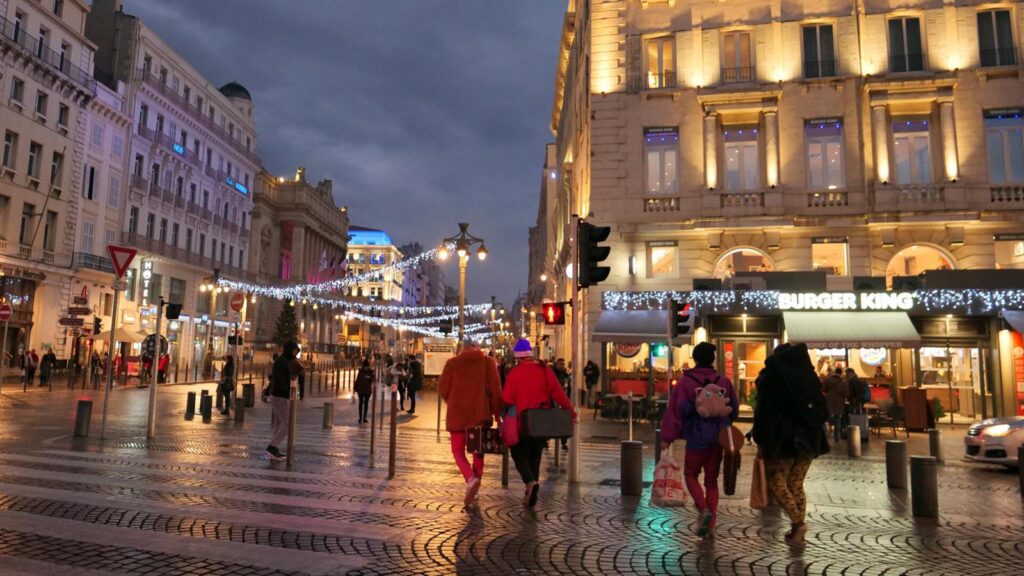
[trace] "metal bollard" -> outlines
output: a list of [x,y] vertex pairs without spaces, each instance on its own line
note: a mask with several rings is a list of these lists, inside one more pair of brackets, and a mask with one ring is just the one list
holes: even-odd
[[912,512],[914,517],[938,518],[937,464],[937,460],[931,456],[911,456],[910,461],[910,469]]
[[847,439],[846,439],[848,456],[852,458],[861,458],[861,445],[860,426],[852,425],[846,428]]
[[944,459],[942,455],[941,436],[941,431],[938,429],[928,429],[929,441],[929,455],[935,458],[938,463],[943,463]]
[[633,396],[631,391],[628,395],[628,440],[633,442]]
[[239,398],[235,397],[235,408],[234,419],[235,423],[244,423],[245,415],[246,400],[243,398]]
[[660,428],[655,429],[654,445],[654,456],[656,465],[660,462],[660,458],[662,449],[661,444]]
[[204,392],[205,393],[201,396],[200,403],[200,410],[202,417],[202,421],[205,423],[210,423],[212,416],[212,405],[213,401],[212,397]]
[[73,436],[77,438],[84,438],[88,437],[91,422],[92,400],[79,400],[77,406],[75,423]]
[[323,405],[323,413],[322,420],[323,429],[333,429],[333,420],[334,402],[325,402]]
[[620,469],[620,491],[622,496],[640,496],[642,492],[642,470],[643,466],[642,449],[643,444],[639,441],[621,441]]
[[190,420],[194,417],[195,413],[196,401],[196,395],[194,391],[187,392],[187,397],[185,415],[185,420]]
[[906,442],[901,440],[888,440],[886,443],[886,472],[887,486],[891,489],[907,489],[908,474],[907,447]]
[[393,478],[395,474],[397,445],[397,423],[398,399],[397,384],[391,393],[391,408],[390,429],[389,448],[388,479]]
[[255,404],[255,386],[251,383],[247,384],[244,384],[242,388],[243,390],[243,397],[244,403],[246,407],[253,407]]
[[[370,451],[371,457],[375,452],[376,422],[376,411],[377,395],[374,391],[371,395],[371,405],[369,410],[370,414]],[[373,461],[371,459],[371,466],[373,465]]]
[[386,392],[386,388],[382,387],[381,391],[381,395],[380,416],[379,426],[380,431],[383,431],[383,428],[385,416],[385,406]]

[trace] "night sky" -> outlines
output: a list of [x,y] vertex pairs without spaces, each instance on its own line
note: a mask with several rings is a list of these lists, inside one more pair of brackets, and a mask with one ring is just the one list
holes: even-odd
[[[308,180],[333,179],[336,201],[349,207],[352,224],[386,229],[398,244],[415,240],[428,247],[457,232],[457,221],[471,222],[470,232],[487,240],[490,258],[470,263],[468,278],[469,302],[484,301],[495,295],[508,306],[527,283],[528,227],[535,222],[545,143],[552,141],[549,125],[559,36],[566,0],[174,0],[125,0],[125,12],[138,16],[215,85],[236,81],[247,87],[254,99],[259,153],[269,172],[291,176],[298,165],[306,166]],[[449,285],[457,285],[457,268],[449,262],[444,268]]]

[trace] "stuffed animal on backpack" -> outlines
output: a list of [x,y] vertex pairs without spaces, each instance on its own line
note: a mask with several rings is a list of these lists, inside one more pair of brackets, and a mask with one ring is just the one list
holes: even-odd
[[695,405],[697,413],[704,418],[712,418],[725,417],[730,415],[732,411],[730,403],[730,399],[724,388],[713,383],[708,383],[696,389],[696,398]]

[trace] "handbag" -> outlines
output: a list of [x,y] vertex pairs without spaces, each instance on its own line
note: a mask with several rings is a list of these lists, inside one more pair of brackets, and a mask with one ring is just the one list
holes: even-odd
[[549,397],[548,402],[544,403],[542,407],[523,411],[521,416],[522,434],[525,437],[539,439],[567,439],[573,436],[572,412],[558,407],[551,407],[552,403]]
[[724,493],[728,496],[734,495],[736,486],[739,467],[741,459],[740,450],[743,445],[744,440],[742,432],[734,426],[730,425],[720,431],[718,440],[723,452],[723,485]]
[[761,456],[757,456],[752,467],[753,471],[751,486],[750,504],[752,509],[761,510],[768,506],[767,484],[764,460]]
[[681,467],[672,454],[670,447],[666,446],[662,451],[661,457],[655,470],[650,501],[652,506],[663,507],[681,507],[685,505],[686,499],[686,493],[683,486],[682,473]]
[[504,445],[510,447],[519,443],[520,434],[519,425],[519,420],[517,414],[516,407],[512,405],[506,408],[501,425],[501,434]]
[[[475,454],[502,454],[504,451],[501,432],[496,428],[492,428],[490,424],[484,425],[480,424],[466,428],[466,448],[467,452]],[[486,377],[481,379],[485,384],[485,414],[490,414],[490,404],[489,399],[490,393],[486,386]]]

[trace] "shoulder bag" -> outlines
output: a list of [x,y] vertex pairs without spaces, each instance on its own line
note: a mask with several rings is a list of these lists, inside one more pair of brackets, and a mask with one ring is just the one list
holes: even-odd
[[[501,431],[489,425],[480,424],[466,429],[466,448],[467,452],[475,454],[502,454],[505,448]],[[490,394],[487,384],[486,374],[479,380],[484,383],[485,391],[485,413],[488,414],[488,421],[490,413],[490,405],[489,398]]]

